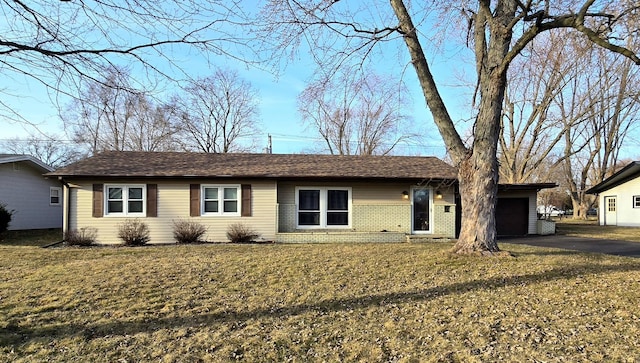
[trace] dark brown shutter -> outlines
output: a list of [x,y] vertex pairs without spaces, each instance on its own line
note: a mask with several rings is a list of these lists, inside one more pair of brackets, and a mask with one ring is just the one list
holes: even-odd
[[147,205],[146,216],[149,217],[157,217],[157,184],[147,184]]
[[251,197],[251,185],[249,184],[242,184],[241,187],[241,196],[242,200],[241,207],[241,216],[252,216],[252,212]]
[[92,217],[103,217],[103,212],[104,208],[103,201],[103,188],[104,190],[103,184],[93,184],[93,194]]
[[190,216],[194,217],[196,216],[200,216],[200,184],[190,184]]

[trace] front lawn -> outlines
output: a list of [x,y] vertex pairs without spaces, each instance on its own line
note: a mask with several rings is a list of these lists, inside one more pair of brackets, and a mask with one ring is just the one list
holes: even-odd
[[4,245],[19,246],[45,246],[62,240],[63,238],[62,229],[59,228],[55,229],[24,230],[12,231],[6,231],[0,235],[0,246]]
[[158,246],[135,248],[43,248],[0,245],[0,361],[191,362],[206,361],[364,361],[373,362],[406,361],[478,362],[493,361],[636,361],[640,359],[640,260],[524,246],[501,244],[502,248],[513,252],[516,257],[487,258],[447,256],[451,244],[222,245]]
[[593,219],[585,220],[580,220],[568,218],[564,218],[557,221],[557,233],[568,236],[594,238],[601,239],[610,239],[636,242],[640,242],[640,228],[636,227],[602,226],[598,225],[598,221]]

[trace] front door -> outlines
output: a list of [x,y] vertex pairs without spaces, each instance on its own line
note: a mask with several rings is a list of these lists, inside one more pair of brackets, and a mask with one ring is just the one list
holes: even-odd
[[604,199],[605,207],[604,205],[605,211],[605,225],[617,225],[617,198],[614,196],[610,197],[605,197]]
[[430,189],[426,188],[414,188],[412,191],[412,229],[413,233],[431,233],[432,229],[432,215],[431,211],[432,201],[432,194]]

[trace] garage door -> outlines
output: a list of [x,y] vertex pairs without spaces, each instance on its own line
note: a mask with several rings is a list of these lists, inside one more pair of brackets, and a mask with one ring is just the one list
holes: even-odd
[[498,198],[496,213],[496,230],[498,236],[513,236],[526,235],[528,231],[529,203],[529,198]]

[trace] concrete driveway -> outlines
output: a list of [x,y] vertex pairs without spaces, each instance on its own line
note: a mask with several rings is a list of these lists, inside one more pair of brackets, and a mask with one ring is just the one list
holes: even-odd
[[544,247],[551,247],[570,250],[600,253],[614,255],[634,257],[640,258],[640,243],[615,240],[586,238],[578,237],[572,237],[561,235],[553,235],[549,236],[530,236],[518,238],[500,238],[497,243],[506,243],[521,244]]

